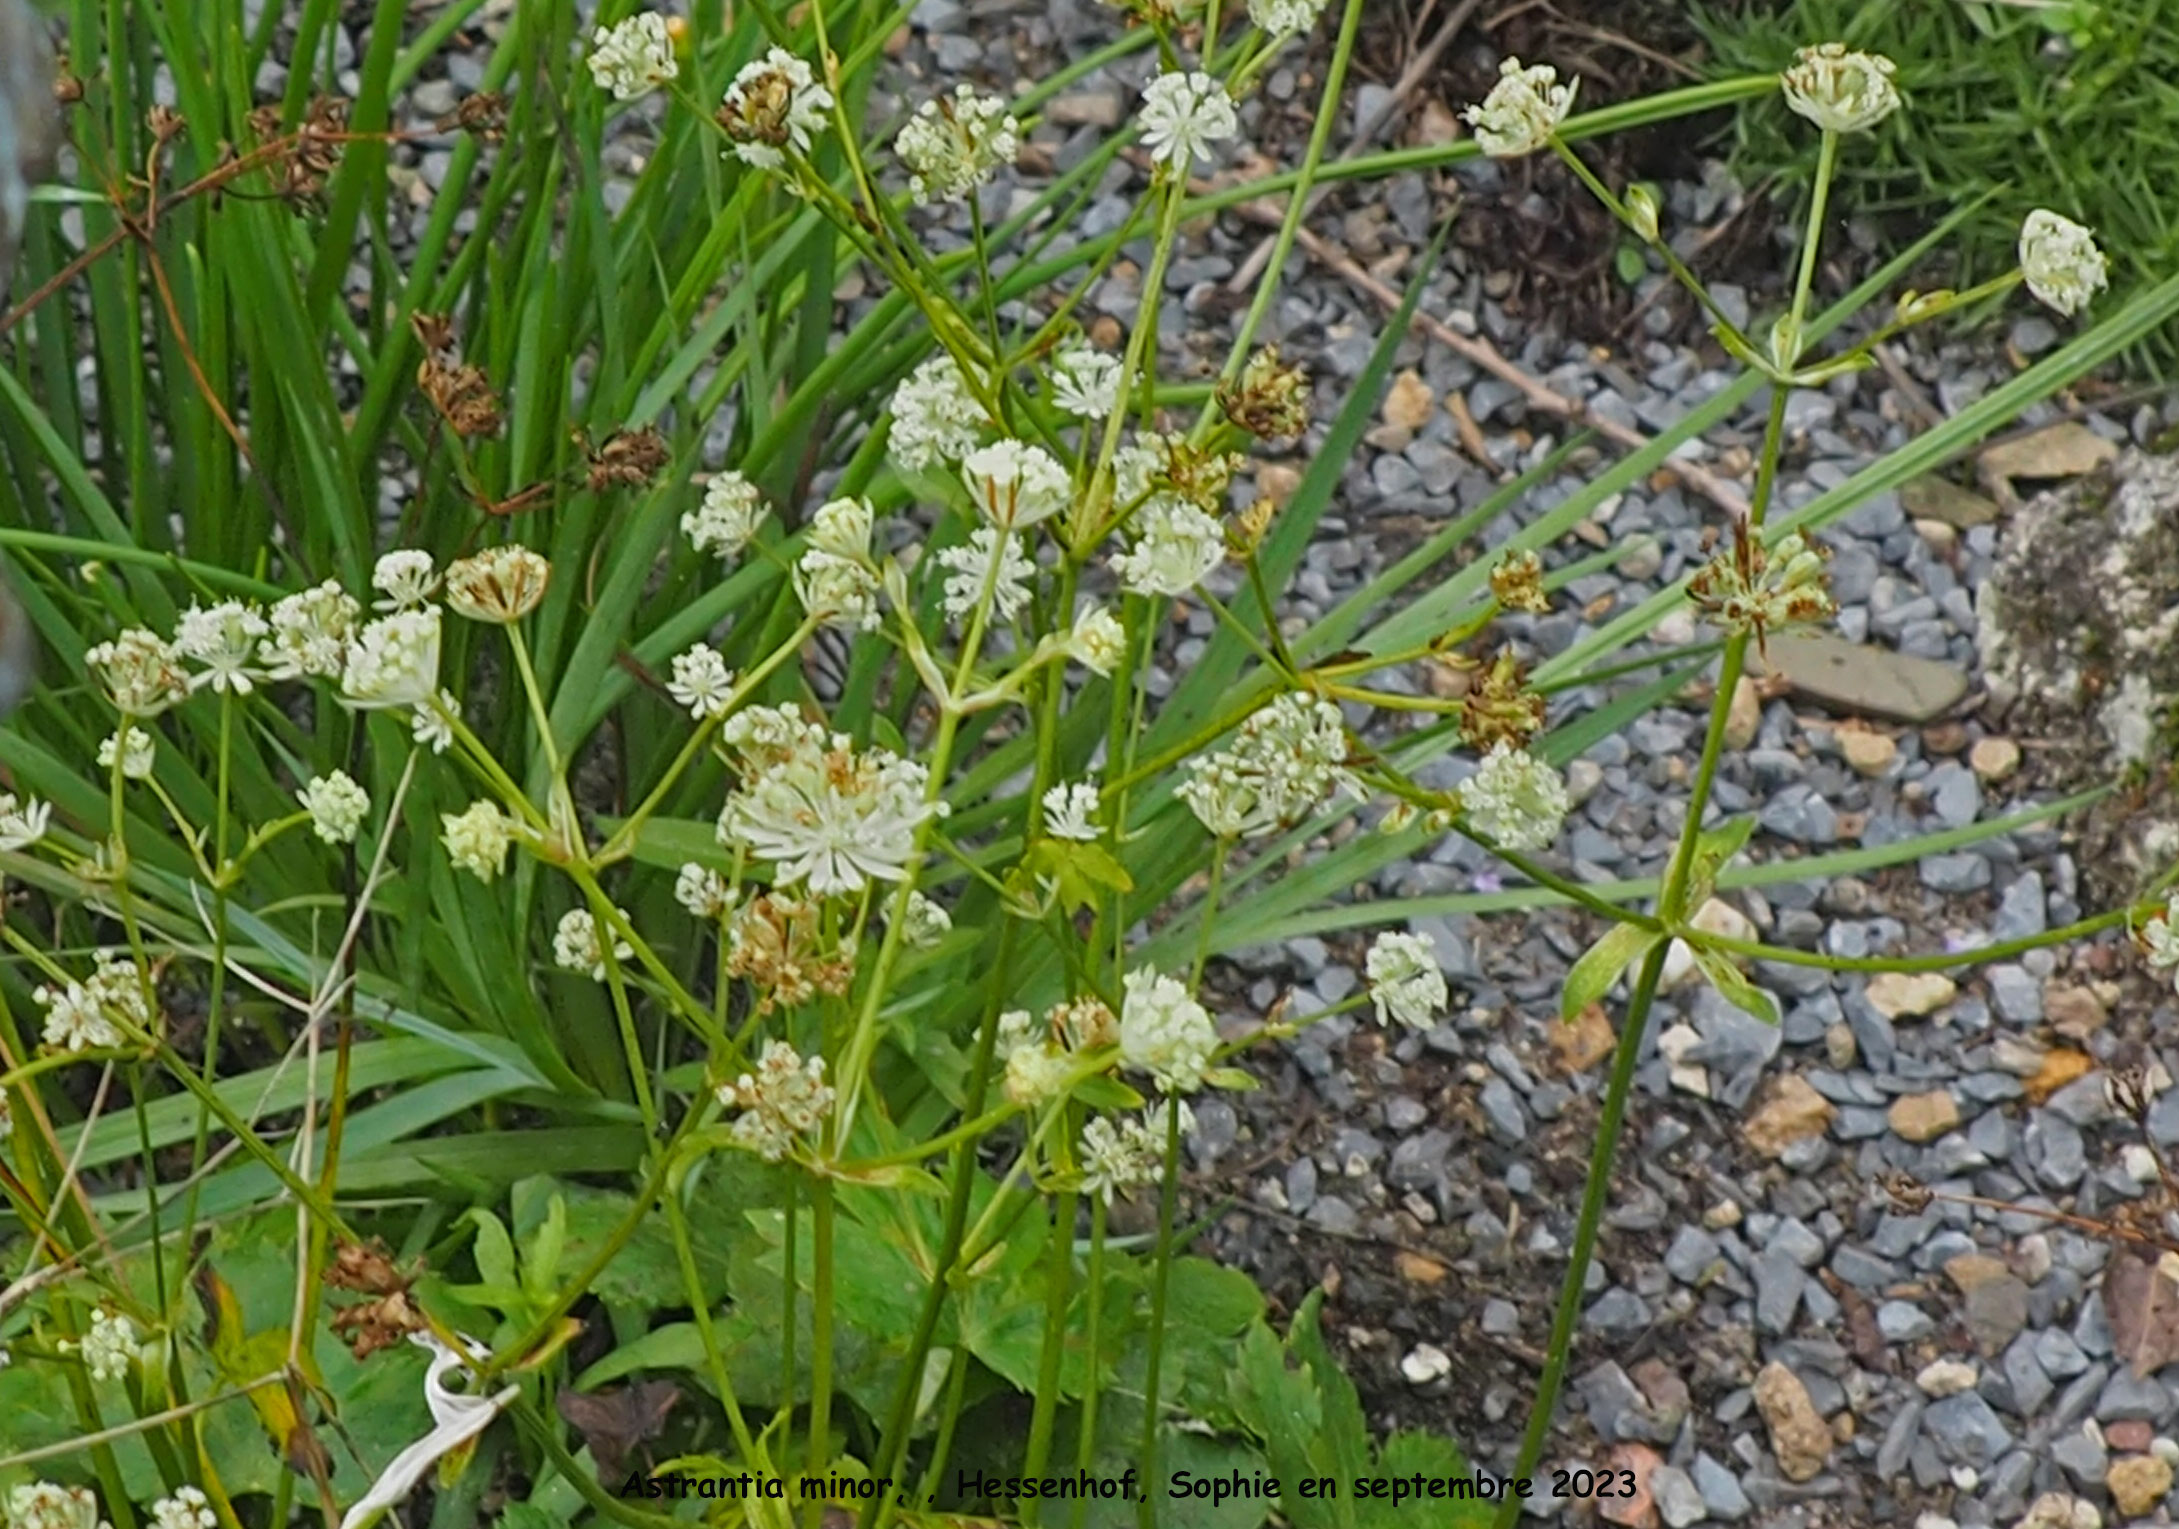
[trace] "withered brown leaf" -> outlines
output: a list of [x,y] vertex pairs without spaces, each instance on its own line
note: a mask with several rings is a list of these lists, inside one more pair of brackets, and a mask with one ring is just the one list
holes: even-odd
[[658,1436],[681,1394],[677,1386],[664,1380],[649,1380],[615,1390],[589,1394],[562,1389],[555,1402],[562,1417],[583,1436],[591,1450],[601,1481],[622,1475],[629,1453],[638,1445]]

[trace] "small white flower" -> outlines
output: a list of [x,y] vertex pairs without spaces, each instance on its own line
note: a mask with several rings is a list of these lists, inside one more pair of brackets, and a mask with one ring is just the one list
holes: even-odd
[[254,664],[259,640],[269,629],[264,616],[239,601],[225,601],[208,608],[193,606],[178,619],[173,648],[183,658],[201,666],[201,671],[188,677],[191,691],[209,687],[218,693],[250,694],[260,674]]
[[860,561],[869,560],[875,515],[872,505],[867,498],[844,497],[831,500],[820,506],[811,516],[806,545],[836,558]]
[[195,1486],[185,1485],[172,1495],[158,1499],[152,1507],[151,1529],[217,1529],[218,1520],[205,1494]]
[[979,512],[994,526],[1019,530],[1063,512],[1072,501],[1072,481],[1066,469],[1044,448],[1012,439],[1003,439],[969,454],[962,462],[962,478]]
[[1219,1039],[1208,1011],[1190,995],[1184,983],[1146,967],[1126,974],[1120,1025],[1120,1040],[1122,1059],[1129,1067],[1150,1073],[1160,1088],[1168,1092],[1193,1092],[1200,1088]]
[[140,719],[157,716],[189,694],[190,684],[177,651],[154,633],[141,627],[123,630],[114,640],[91,647],[85,654],[86,665],[97,672],[115,708],[129,716]]
[[941,905],[918,891],[910,891],[903,923],[903,938],[911,948],[927,949],[939,943],[953,928],[950,913]]
[[976,398],[958,364],[950,354],[942,352],[918,365],[897,387],[888,405],[892,420],[887,444],[890,459],[904,472],[924,472],[946,461],[958,461],[975,449],[983,431],[992,425],[986,409]]
[[313,829],[319,838],[329,844],[353,843],[369,807],[369,795],[345,772],[335,770],[308,783],[299,794],[301,805],[311,815]]
[[679,527],[697,550],[714,552],[723,562],[737,556],[753,540],[767,513],[758,488],[739,472],[721,471],[711,476],[698,509],[683,514]]
[[144,990],[144,976],[136,962],[113,951],[99,951],[91,975],[81,982],[70,979],[59,989],[41,985],[32,992],[33,1000],[48,1011],[41,1035],[46,1045],[70,1052],[121,1045],[123,1035],[115,1022],[117,1018],[140,1030],[149,1028],[151,1017]]
[[15,1486],[10,1490],[6,1501],[8,1529],[110,1529],[110,1524],[100,1516],[96,1497],[90,1489],[41,1481]]
[[1519,852],[1545,848],[1555,840],[1571,804],[1567,792],[1556,769],[1502,740],[1492,748],[1473,775],[1461,782],[1458,792],[1464,814],[1472,825],[1503,848]]
[[517,544],[504,544],[485,549],[450,565],[446,574],[446,604],[459,615],[481,623],[507,625],[520,620],[540,603],[549,586],[551,567],[546,558]]
[[1893,81],[1896,66],[1887,57],[1847,49],[1843,43],[1834,42],[1798,50],[1795,64],[1784,72],[1781,82],[1788,108],[1826,130],[1841,133],[1865,131],[1900,107],[1901,100]]
[[48,828],[51,812],[50,804],[28,796],[19,802],[14,793],[0,793],[0,850],[17,851],[25,849],[42,839]]
[[1004,1093],[1009,1102],[1028,1109],[1058,1096],[1066,1083],[1071,1065],[1067,1053],[1054,1044],[1047,1028],[1038,1028],[1028,1011],[1013,1010],[1000,1015],[999,1047],[1005,1058]]
[[90,1327],[77,1347],[88,1371],[95,1380],[108,1381],[122,1379],[139,1358],[141,1343],[133,1323],[126,1315],[108,1312],[102,1309],[92,1312]]
[[441,689],[435,700],[422,701],[415,705],[411,720],[412,739],[420,746],[429,748],[435,754],[444,753],[454,740],[454,720],[460,716],[460,702],[449,692]]
[[944,804],[927,800],[928,774],[923,765],[876,746],[857,752],[849,739],[776,708],[740,712],[726,724],[726,742],[743,755],[744,786],[728,799],[717,824],[721,843],[740,846],[775,866],[775,885],[784,890],[806,881],[813,896],[853,895],[873,880],[901,881],[922,824],[945,813]]
[[2040,301],[2066,317],[2075,314],[2108,285],[2107,263],[2090,229],[2047,209],[2035,209],[2025,218],[2018,242],[2019,263],[2028,289]]
[[1122,361],[1082,342],[1062,348],[1053,359],[1051,375],[1052,401],[1061,412],[1085,420],[1103,420],[1117,407]]
[[516,825],[492,802],[480,799],[460,814],[442,814],[442,840],[452,864],[473,874],[481,881],[489,883],[502,873],[508,849],[514,838]]
[[121,773],[126,779],[145,780],[152,775],[155,756],[155,743],[153,737],[140,729],[130,726],[102,740],[96,760],[102,769],[112,770],[118,752],[121,762]]
[[[988,584],[993,615],[999,622],[1011,622],[1028,600],[1035,566],[1018,543],[1002,529],[986,526],[972,531],[968,543],[941,550],[936,556],[942,566],[952,571],[943,586],[942,608],[951,620],[965,623],[982,601]],[[993,564],[995,554],[999,563],[994,575]]]
[[752,61],[738,72],[727,93],[720,119],[735,144],[735,153],[745,164],[776,171],[784,166],[786,149],[806,157],[815,135],[822,130],[835,100],[827,88],[817,83],[809,63],[775,46],[761,59]]
[[402,610],[368,623],[349,652],[340,683],[345,704],[357,709],[384,709],[416,706],[427,702],[436,694],[442,621],[436,606]]
[[1366,957],[1365,971],[1379,1023],[1393,1019],[1413,1029],[1429,1029],[1448,1001],[1447,987],[1430,941],[1411,933],[1386,931],[1373,942]]
[[439,582],[430,553],[419,550],[396,550],[380,557],[375,564],[372,579],[373,587],[381,591],[383,598],[374,602],[373,608],[382,612],[405,610],[420,606],[430,599]]
[[1042,801],[1046,834],[1053,838],[1078,842],[1093,842],[1101,835],[1101,829],[1093,820],[1099,807],[1100,791],[1094,783],[1084,781],[1055,785],[1045,792]]
[[793,581],[797,597],[811,616],[836,629],[874,631],[879,621],[878,598],[881,589],[876,575],[860,560],[839,557],[814,547],[807,549],[794,567]]
[[736,900],[726,878],[717,871],[694,862],[686,862],[680,867],[673,892],[677,901],[694,917],[707,920],[717,919],[732,911]]
[[[434,1355],[425,1377],[425,1399],[434,1424],[432,1430],[400,1451],[373,1484],[368,1493],[347,1509],[339,1529],[360,1529],[406,1499],[439,1459],[479,1436],[521,1392],[512,1384],[490,1395],[450,1389],[446,1383],[447,1374],[464,1364],[458,1354],[429,1332],[412,1333],[409,1339]],[[462,1342],[473,1351],[481,1352],[484,1346],[463,1335]]]
[[1112,567],[1130,593],[1174,598],[1190,591],[1224,560],[1226,549],[1224,529],[1216,519],[1194,505],[1167,495],[1154,496],[1133,518],[1134,545],[1109,559]]
[[1256,26],[1267,34],[1299,33],[1313,28],[1324,8],[1325,0],[1249,0],[1248,8],[1250,17]]
[[1140,121],[1144,146],[1155,160],[1175,173],[1185,174],[1194,162],[1211,158],[1210,145],[1236,136],[1239,120],[1232,98],[1217,80],[1205,72],[1169,71],[1154,78],[1144,89]]
[[[563,915],[555,931],[554,942],[555,961],[564,969],[587,974],[594,980],[606,981],[608,972],[595,918],[588,909],[573,909]],[[634,956],[633,947],[616,935],[613,952],[616,962],[626,962]]]
[[998,97],[981,94],[968,84],[960,84],[951,97],[925,102],[895,138],[895,151],[911,173],[910,191],[917,201],[925,203],[963,199],[990,180],[996,170],[1013,162],[1018,150],[1018,123]]
[[1492,157],[1521,157],[1544,147],[1571,110],[1579,82],[1558,86],[1556,69],[1548,65],[1523,67],[1517,58],[1509,57],[1501,62],[1500,77],[1481,104],[1468,107],[1464,114],[1484,155]]
[[271,679],[288,680],[305,677],[332,678],[340,675],[361,608],[336,582],[329,580],[316,587],[283,597],[269,611],[270,634],[259,644],[259,659]]
[[1190,778],[1176,789],[1206,829],[1219,838],[1257,837],[1296,823],[1332,791],[1343,788],[1359,792],[1345,764],[1348,746],[1342,714],[1334,702],[1288,693],[1256,711],[1242,725],[1229,748],[1189,760]]
[[781,1161],[791,1149],[796,1138],[813,1134],[833,1105],[834,1091],[823,1082],[826,1063],[820,1055],[803,1060],[785,1041],[768,1041],[754,1074],[742,1074],[734,1084],[722,1085],[715,1091],[722,1105],[740,1110],[729,1131],[735,1143],[770,1161]]
[[1123,625],[1106,607],[1100,605],[1087,607],[1077,618],[1066,642],[1067,655],[1100,676],[1110,676],[1125,656],[1125,633]]
[[593,50],[587,62],[596,85],[623,101],[633,100],[677,78],[678,67],[665,15],[647,11],[630,17],[609,29],[600,27],[593,34]]
[[[1126,1117],[1116,1128],[1107,1117],[1094,1117],[1083,1130],[1079,1154],[1083,1168],[1083,1191],[1110,1204],[1115,1193],[1125,1194],[1162,1181],[1166,1126],[1162,1105],[1147,1117]],[[1193,1134],[1196,1120],[1184,1101],[1179,1106],[1179,1128],[1183,1139]]]
[[725,714],[736,678],[717,650],[708,644],[699,643],[672,659],[672,678],[667,687],[674,700],[699,721]]

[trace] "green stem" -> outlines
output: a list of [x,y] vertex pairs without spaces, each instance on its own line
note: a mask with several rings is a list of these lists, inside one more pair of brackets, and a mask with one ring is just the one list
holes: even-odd
[[1137,1505],[1138,1529],[1157,1529],[1156,1493],[1159,1429],[1161,1420],[1160,1389],[1172,1251],[1172,1236],[1177,1200],[1178,1161],[1180,1137],[1180,1098],[1174,1093],[1167,1101],[1167,1130],[1163,1161],[1144,1402],[1144,1426],[1139,1450],[1143,1490]]
[[[817,1176],[811,1187],[813,1210],[813,1334],[812,1393],[806,1473],[821,1477],[829,1460],[832,1389],[834,1264],[834,1211],[833,1186],[829,1179]],[[808,1529],[817,1529],[823,1507],[822,1497],[811,1496],[806,1517]]]

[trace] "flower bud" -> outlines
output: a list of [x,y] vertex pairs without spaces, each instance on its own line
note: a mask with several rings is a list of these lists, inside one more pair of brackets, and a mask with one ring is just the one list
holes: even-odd
[[1643,239],[1652,243],[1659,241],[1659,207],[1655,196],[1648,186],[1637,183],[1628,189],[1625,201],[1629,223]]

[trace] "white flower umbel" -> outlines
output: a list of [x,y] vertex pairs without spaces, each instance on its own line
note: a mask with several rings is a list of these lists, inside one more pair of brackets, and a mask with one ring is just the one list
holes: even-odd
[[709,920],[719,918],[732,911],[736,899],[726,878],[718,871],[694,862],[686,862],[681,866],[676,879],[674,894],[677,901],[694,917]]
[[320,585],[282,598],[269,611],[270,634],[259,644],[259,659],[271,679],[336,678],[344,667],[347,650],[361,612],[357,601],[330,579]]
[[1057,784],[1045,792],[1042,801],[1046,835],[1054,838],[1077,842],[1093,842],[1101,835],[1101,829],[1093,820],[1099,807],[1100,791],[1095,783],[1085,781]]
[[205,1494],[195,1486],[184,1485],[171,1495],[157,1499],[152,1507],[150,1529],[217,1529],[218,1519]]
[[1122,361],[1082,342],[1064,347],[1053,358],[1050,376],[1052,402],[1061,412],[1082,420],[1104,420],[1117,407]]
[[1448,1002],[1447,986],[1430,941],[1411,933],[1386,931],[1373,942],[1366,956],[1365,971],[1379,1023],[1395,1020],[1413,1029],[1429,1029]]
[[1177,174],[1185,174],[1194,162],[1211,158],[1211,145],[1234,137],[1238,130],[1238,117],[1232,98],[1215,78],[1204,72],[1169,71],[1156,76],[1144,89],[1139,119],[1144,147],[1158,163]]
[[[1000,622],[1011,622],[1030,598],[1030,581],[1037,569],[1018,542],[1002,529],[984,525],[972,531],[968,543],[940,550],[936,558],[950,572],[943,585],[942,609],[955,622],[966,622],[984,598],[985,589],[990,586],[992,615]],[[993,573],[994,556],[999,560],[995,580]]]
[[492,802],[479,799],[461,814],[442,814],[442,840],[452,863],[489,884],[503,872],[507,853],[515,832],[515,824]]
[[887,450],[895,465],[908,472],[927,471],[946,461],[959,461],[973,451],[991,422],[988,413],[976,398],[953,356],[942,353],[920,364],[895,390],[888,407],[892,418]]
[[446,604],[460,616],[480,623],[508,625],[520,620],[540,603],[549,585],[551,569],[548,559],[515,543],[490,547],[450,565],[446,574]]
[[721,843],[741,847],[775,866],[775,885],[783,890],[805,882],[816,896],[853,895],[874,880],[900,881],[921,825],[944,812],[944,804],[925,801],[929,777],[923,766],[876,746],[857,752],[848,737],[773,711],[764,715],[738,714],[728,725],[727,742],[744,753],[744,785],[726,803],[716,826]]
[[111,1529],[110,1523],[100,1516],[96,1497],[90,1489],[41,1481],[12,1487],[6,1500],[8,1529]]
[[369,795],[345,772],[335,770],[308,783],[299,794],[301,805],[310,815],[314,832],[327,844],[353,844],[369,806]]
[[85,1366],[95,1381],[119,1380],[125,1376],[141,1355],[141,1342],[133,1323],[126,1315],[101,1310],[92,1312],[90,1325],[79,1344],[69,1345],[78,1350]]
[[767,513],[758,488],[739,472],[723,471],[711,475],[698,509],[682,514],[680,528],[697,550],[711,552],[724,562],[740,554],[752,541]]
[[[554,953],[556,962],[564,969],[585,974],[597,981],[605,981],[608,973],[596,919],[588,909],[572,909],[561,917],[554,935]],[[634,956],[633,947],[616,935],[613,947],[613,955],[617,963],[625,963]]]
[[[464,1364],[459,1355],[428,1332],[410,1334],[410,1340],[434,1355],[425,1376],[425,1398],[434,1426],[429,1432],[400,1451],[368,1491],[344,1515],[339,1529],[361,1529],[406,1499],[440,1458],[477,1437],[520,1393],[512,1384],[488,1396],[451,1390],[446,1383],[447,1375]],[[463,1335],[464,1344],[480,1352],[483,1346]]]
[[878,602],[880,587],[877,577],[862,561],[837,556],[811,546],[795,565],[793,580],[797,596],[810,616],[825,624],[841,630],[873,631],[879,623]]
[[102,769],[111,770],[118,752],[121,761],[121,773],[126,779],[145,780],[152,775],[155,758],[155,742],[150,734],[132,726],[102,739],[96,760]]
[[1171,598],[1187,593],[1224,560],[1226,547],[1223,527],[1216,519],[1190,503],[1162,494],[1147,502],[1132,519],[1133,545],[1110,559],[1111,566],[1130,593]]
[[598,28],[593,34],[593,50],[587,62],[595,84],[622,101],[634,100],[677,78],[679,71],[665,15],[647,11],[627,18],[611,28]]
[[1522,66],[1517,58],[1509,57],[1501,62],[1500,76],[1482,103],[1467,108],[1464,115],[1482,152],[1489,157],[1521,157],[1544,148],[1571,110],[1579,80],[1559,86],[1555,68],[1549,65]]
[[911,948],[928,949],[941,942],[953,927],[950,913],[940,904],[918,891],[910,891],[903,921],[903,938]]
[[151,1016],[146,1001],[143,975],[135,960],[110,949],[97,952],[93,972],[81,982],[70,979],[61,989],[42,985],[33,991],[33,1000],[48,1011],[42,1034],[47,1046],[70,1051],[121,1045],[123,1036],[115,1021],[120,1020],[141,1031],[149,1028]]
[[116,709],[138,720],[157,716],[188,695],[190,685],[179,654],[169,644],[148,629],[132,628],[120,632],[113,640],[90,648],[85,655],[86,665],[96,672]]
[[708,644],[699,643],[674,657],[668,689],[674,700],[699,721],[725,714],[736,678],[720,653]]
[[1147,968],[1128,973],[1124,980],[1124,998],[1120,1020],[1121,1057],[1129,1067],[1149,1073],[1164,1091],[1186,1093],[1198,1090],[1219,1040],[1209,1013],[1178,980]]
[[1360,793],[1345,765],[1348,747],[1342,715],[1336,703],[1289,693],[1253,713],[1242,725],[1230,748],[1189,761],[1190,778],[1176,789],[1207,830],[1221,838],[1256,837],[1296,822],[1336,788]]
[[1100,676],[1110,676],[1125,656],[1125,629],[1106,607],[1094,605],[1084,609],[1077,617],[1066,641],[1066,650],[1069,657]]
[[1248,11],[1253,24],[1268,34],[1298,33],[1312,29],[1324,8],[1325,0],[1249,0]]
[[1503,848],[1519,852],[1543,849],[1555,840],[1571,804],[1564,784],[1555,768],[1502,740],[1493,747],[1472,776],[1460,783],[1458,795],[1469,824]]
[[1048,1027],[1038,1027],[1028,1011],[1015,1010],[1001,1013],[998,1047],[1005,1058],[1004,1094],[1010,1103],[1030,1109],[1057,1096],[1066,1083],[1070,1063],[1066,1052],[1054,1044]]
[[351,648],[341,678],[342,699],[350,708],[369,710],[415,706],[430,700],[436,692],[441,638],[441,614],[436,607],[402,610],[369,623]]
[[0,793],[0,851],[21,851],[43,839],[49,825],[51,810],[50,805],[31,796],[18,801],[14,793]]
[[805,157],[816,134],[821,131],[835,100],[827,88],[817,83],[809,63],[775,46],[762,58],[742,67],[726,94],[720,120],[734,142],[736,155],[747,164],[776,171],[784,165],[786,150]]
[[2075,314],[2108,285],[2107,263],[2090,229],[2048,209],[2034,209],[2024,221],[2018,241],[2019,262],[2026,285],[2038,300],[2066,317]]
[[1784,72],[1781,82],[1788,108],[1827,131],[1843,133],[1865,131],[1899,108],[1902,101],[1894,84],[1895,66],[1887,57],[1848,49],[1843,43],[1833,42],[1798,50],[1795,64]]
[[382,612],[410,610],[428,602],[438,586],[438,576],[430,554],[420,550],[404,549],[390,552],[380,557],[374,566],[372,584],[383,596],[373,603],[373,608]]
[[436,754],[444,753],[454,739],[454,721],[461,716],[460,702],[449,691],[441,690],[435,698],[416,703],[411,718],[411,733],[416,743]]
[[797,1138],[814,1134],[833,1105],[834,1091],[823,1082],[826,1065],[821,1055],[804,1059],[787,1043],[775,1039],[767,1043],[754,1074],[743,1073],[733,1084],[722,1085],[715,1091],[722,1105],[740,1110],[729,1130],[735,1143],[770,1161],[779,1162],[790,1152]]
[[[1126,1116],[1116,1127],[1108,1117],[1095,1117],[1085,1127],[1080,1144],[1084,1192],[1110,1204],[1115,1193],[1130,1196],[1135,1189],[1161,1183],[1166,1129],[1164,1110],[1170,1106],[1162,1103],[1145,1116]],[[1179,1128],[1183,1139],[1193,1134],[1196,1124],[1191,1108],[1183,1101],[1179,1106]]]
[[1045,448],[1006,438],[971,453],[962,462],[962,478],[978,510],[991,525],[1018,530],[1063,512],[1072,501],[1072,484],[1067,470]]
[[238,601],[224,601],[209,607],[193,606],[178,618],[173,647],[183,659],[200,667],[187,679],[191,691],[209,688],[221,694],[249,695],[262,674],[255,666],[258,642],[269,631],[267,621],[255,609]]
[[959,84],[952,96],[925,102],[898,134],[894,150],[911,173],[910,190],[916,200],[925,203],[964,199],[989,180],[999,168],[1012,164],[1019,149],[1019,125],[1000,98],[982,94],[968,84]]

